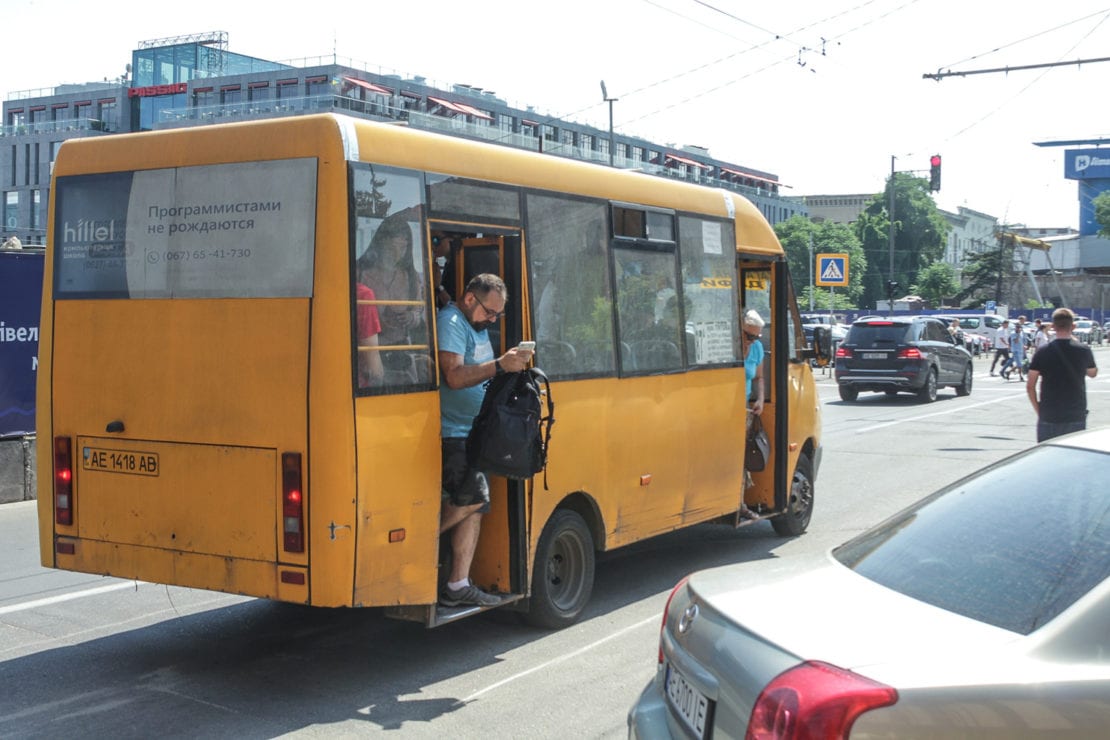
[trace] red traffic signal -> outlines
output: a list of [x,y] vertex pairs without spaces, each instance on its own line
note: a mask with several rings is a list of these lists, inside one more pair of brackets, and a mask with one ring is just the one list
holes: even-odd
[[930,157],[930,191],[939,191],[941,188],[940,184],[941,180],[941,157],[938,153]]

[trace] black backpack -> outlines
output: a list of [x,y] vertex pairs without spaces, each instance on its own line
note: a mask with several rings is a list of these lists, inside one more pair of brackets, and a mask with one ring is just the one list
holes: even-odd
[[[536,367],[526,371],[496,375],[487,382],[483,402],[467,439],[467,452],[469,465],[482,472],[514,479],[528,479],[545,469],[554,407],[546,375]],[[543,416],[542,397],[546,393],[547,416]]]

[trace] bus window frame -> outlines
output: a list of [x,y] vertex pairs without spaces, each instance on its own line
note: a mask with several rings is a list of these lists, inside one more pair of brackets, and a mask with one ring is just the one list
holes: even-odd
[[[434,316],[435,308],[429,271],[432,267],[428,238],[427,173],[421,170],[365,161],[347,161],[348,244],[351,369],[351,378],[354,397],[387,396],[433,391],[438,388],[438,364],[435,357],[436,348]],[[426,353],[430,370],[428,381],[374,385],[362,387],[359,383],[359,355],[357,303],[358,267],[358,214],[355,204],[355,179],[357,171],[368,171],[375,180],[380,170],[417,178],[421,201],[417,206],[420,212],[418,233],[419,245],[414,242],[414,250],[420,249],[420,258],[424,267],[424,304],[427,345],[413,345],[409,353]],[[403,213],[403,208],[394,213]]]

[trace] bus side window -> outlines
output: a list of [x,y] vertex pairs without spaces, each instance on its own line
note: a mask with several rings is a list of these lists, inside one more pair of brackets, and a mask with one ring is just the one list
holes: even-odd
[[684,329],[687,347],[687,364],[692,367],[738,362],[740,354],[739,327],[734,227],[732,223],[685,216],[679,216],[679,246],[682,270],[682,288],[684,299]]
[[533,334],[537,341],[536,362],[552,378],[613,374],[616,366],[612,319],[612,304],[607,253],[606,207],[603,203],[528,193],[526,200],[529,224],[528,243],[530,264]]
[[432,381],[428,311],[428,285],[422,223],[422,181],[419,173],[354,164],[355,242],[353,246],[355,265],[355,341],[357,390],[374,392],[395,392],[426,388]]

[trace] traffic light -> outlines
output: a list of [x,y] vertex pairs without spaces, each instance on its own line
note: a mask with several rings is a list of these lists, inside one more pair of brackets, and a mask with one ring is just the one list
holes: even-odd
[[887,280],[887,287],[888,297],[892,299],[899,286],[899,282],[892,280]]
[[930,159],[930,191],[939,191],[941,188],[941,156],[935,153]]

